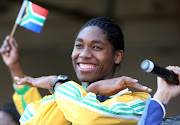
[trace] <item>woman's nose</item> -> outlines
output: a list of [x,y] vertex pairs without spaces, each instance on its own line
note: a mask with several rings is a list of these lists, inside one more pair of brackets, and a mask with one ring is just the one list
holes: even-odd
[[89,48],[85,48],[80,52],[79,56],[82,58],[91,58],[92,56],[91,52]]

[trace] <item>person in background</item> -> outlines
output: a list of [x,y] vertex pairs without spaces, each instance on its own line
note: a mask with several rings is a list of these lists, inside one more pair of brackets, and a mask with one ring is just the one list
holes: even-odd
[[6,104],[2,106],[0,106],[0,125],[19,125],[20,124],[19,121],[20,116],[16,109],[14,105],[14,103],[10,103]]
[[[14,82],[14,76],[23,77],[21,78],[26,77],[26,76],[21,66],[20,61],[18,46],[18,45],[14,38],[9,36],[7,36],[3,42],[2,46],[1,44],[0,52],[3,60],[5,64],[8,68],[10,72],[13,82]],[[15,91],[15,92],[13,95],[13,101],[14,103],[16,108],[20,115],[22,115],[23,112],[26,107],[26,105],[30,103],[38,100],[42,98],[37,88],[34,87],[32,88],[29,87],[24,85],[18,85],[14,83],[13,83],[13,87]]]
[[162,121],[161,125],[180,125],[180,113],[179,115],[168,117],[163,119],[163,123]]

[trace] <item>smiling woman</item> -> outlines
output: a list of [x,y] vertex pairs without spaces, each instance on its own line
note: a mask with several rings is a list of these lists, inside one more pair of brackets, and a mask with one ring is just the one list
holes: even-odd
[[[72,54],[72,63],[75,71],[78,78],[82,83],[78,84],[73,81],[66,79],[61,79],[61,77],[53,76],[49,76],[37,78],[28,77],[22,78],[15,77],[15,81],[20,85],[27,85],[33,87],[38,87],[47,89],[54,94],[45,97],[39,101],[34,103],[29,104],[21,117],[20,122],[23,124],[60,124],[67,125],[71,124],[76,125],[100,124],[119,125],[119,124],[128,125],[137,124],[139,119],[140,119],[146,104],[146,100],[150,97],[147,92],[151,92],[151,89],[138,83],[138,80],[125,76],[113,78],[114,73],[117,67],[120,63],[123,57],[124,47],[124,43],[123,36],[120,26],[112,20],[108,18],[103,17],[99,17],[91,20],[86,23],[82,28],[76,38]],[[137,89],[145,92],[137,92],[133,93],[128,91],[128,87],[132,88]],[[160,97],[158,92],[155,97]],[[162,80],[158,83],[165,83]],[[177,92],[175,96],[178,94]]]
[[109,19],[103,18],[96,18],[87,22],[83,27],[79,33],[76,39],[74,48],[72,54],[72,60],[75,71],[76,71],[77,78],[83,82],[87,82],[91,83],[95,81],[105,79],[112,78],[117,64],[118,65],[119,65],[123,56],[124,46],[124,41],[122,31],[118,25],[113,21]]
[[81,30],[81,31],[77,37],[74,48],[72,54],[72,60],[74,68],[76,72],[76,74],[79,80],[83,82],[87,82],[91,83],[95,81],[110,78],[112,78],[115,68],[115,64],[119,64],[123,56],[123,51],[117,51],[116,53],[110,42],[108,41],[107,36],[98,26],[89,26],[85,28]]
[[[63,81],[60,77],[55,76],[51,76],[36,78],[29,77],[23,78],[19,78],[15,77],[15,81],[20,85],[27,85],[33,87],[33,86],[48,89],[52,92],[52,85],[56,96],[51,95],[44,98],[38,102],[29,104],[20,119],[21,123],[26,124],[40,124],[39,121],[41,121],[41,124],[86,124],[120,124],[118,123],[127,124],[137,124],[138,120],[139,120],[145,105],[145,103],[148,97],[148,94],[143,92],[139,93],[132,93],[125,88],[129,87],[138,89],[142,91],[148,92],[152,91],[150,89],[137,83],[138,80],[129,77],[123,76],[124,77],[113,78],[114,73],[117,67],[120,63],[123,57],[124,45],[123,35],[120,26],[112,20],[108,18],[103,17],[99,17],[91,20],[86,23],[82,28],[76,37],[74,46],[72,54],[72,63],[78,79],[83,83],[79,83],[83,86],[81,86],[72,81],[64,83],[67,79]],[[86,113],[90,113],[90,116],[86,117]],[[41,117],[42,115],[46,115],[46,117]],[[113,119],[109,119],[108,117],[113,117]],[[101,117],[103,119],[96,120]],[[125,91],[120,91],[125,89]],[[105,120],[107,122],[102,122]],[[113,97],[109,96],[113,95]]]

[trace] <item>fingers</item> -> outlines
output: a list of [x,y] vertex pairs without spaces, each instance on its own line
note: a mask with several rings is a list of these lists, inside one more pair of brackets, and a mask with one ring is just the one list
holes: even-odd
[[10,49],[9,40],[9,36],[7,36],[3,42],[2,47],[1,45],[0,52],[1,54],[6,53],[6,55],[8,51],[9,53]]
[[20,83],[21,79],[19,77],[16,76],[15,75],[14,80],[18,85]]
[[13,37],[7,36],[6,36],[5,40],[4,40],[2,45],[0,49],[0,53],[2,54],[6,54],[4,55],[8,56],[11,49],[14,50],[18,50],[18,45],[16,41]]
[[178,74],[178,78],[180,82],[180,67],[178,66],[169,66],[165,68],[168,68],[166,69],[173,71],[177,76]]
[[125,82],[130,82],[135,83],[139,81],[136,79],[130,78],[132,77],[122,76],[121,79],[118,80]]
[[126,83],[129,88],[131,88],[135,89],[149,93],[152,92],[152,89],[147,87],[148,86],[144,86],[138,83],[130,83],[128,82]]
[[172,71],[179,76],[180,76],[180,67],[176,66],[175,65]]
[[20,78],[16,76],[15,75],[14,80],[18,85],[26,85],[32,87],[33,87],[31,79],[31,77],[21,78]]
[[178,75],[180,72],[180,67],[178,66],[169,66],[165,68],[167,69],[177,73]]
[[150,92],[153,90],[149,88],[138,83],[137,84],[138,80],[136,79],[134,79],[130,77],[123,76],[123,78],[122,76],[120,80],[119,78],[119,83],[118,81],[119,87],[127,88],[131,88],[146,92],[150,93]]
[[9,43],[13,50],[14,49],[18,49],[18,45],[16,41],[13,37],[9,37]]

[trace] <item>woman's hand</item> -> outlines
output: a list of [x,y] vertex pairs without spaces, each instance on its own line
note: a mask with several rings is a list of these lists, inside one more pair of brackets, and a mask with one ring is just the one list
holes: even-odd
[[18,45],[16,41],[13,37],[7,36],[4,41],[0,48],[0,52],[4,61],[4,62],[8,67],[12,67],[18,63],[19,63],[19,54]]
[[[170,100],[170,99],[179,95],[180,93],[180,84],[178,85],[176,85],[168,83],[164,80],[158,77],[157,80],[158,84],[158,88],[153,98],[155,98],[162,102],[163,103],[167,104]],[[168,70],[172,71],[176,74],[178,75],[179,82],[180,80],[180,67],[176,66],[169,66],[165,68],[169,69]]]
[[129,88],[137,89],[141,91],[148,92],[148,93],[152,91],[151,89],[138,83],[137,84],[138,80],[128,77],[124,76],[122,77],[114,78],[110,79],[102,80],[92,83],[87,87],[87,91],[90,92],[92,92],[96,94],[97,95],[102,95],[109,96],[117,94],[118,92],[124,89]]
[[57,76],[45,76],[37,78],[29,77],[29,76],[25,78],[14,77],[14,81],[19,85],[26,85],[30,87],[35,87],[47,89],[52,93],[53,92],[52,89],[52,84],[54,80],[55,80]]
[[12,79],[14,80],[14,76],[22,77],[26,76],[25,75],[21,66],[20,61],[19,52],[18,45],[16,41],[13,37],[7,36],[4,41],[0,48],[0,52],[4,62],[9,69],[10,70]]

